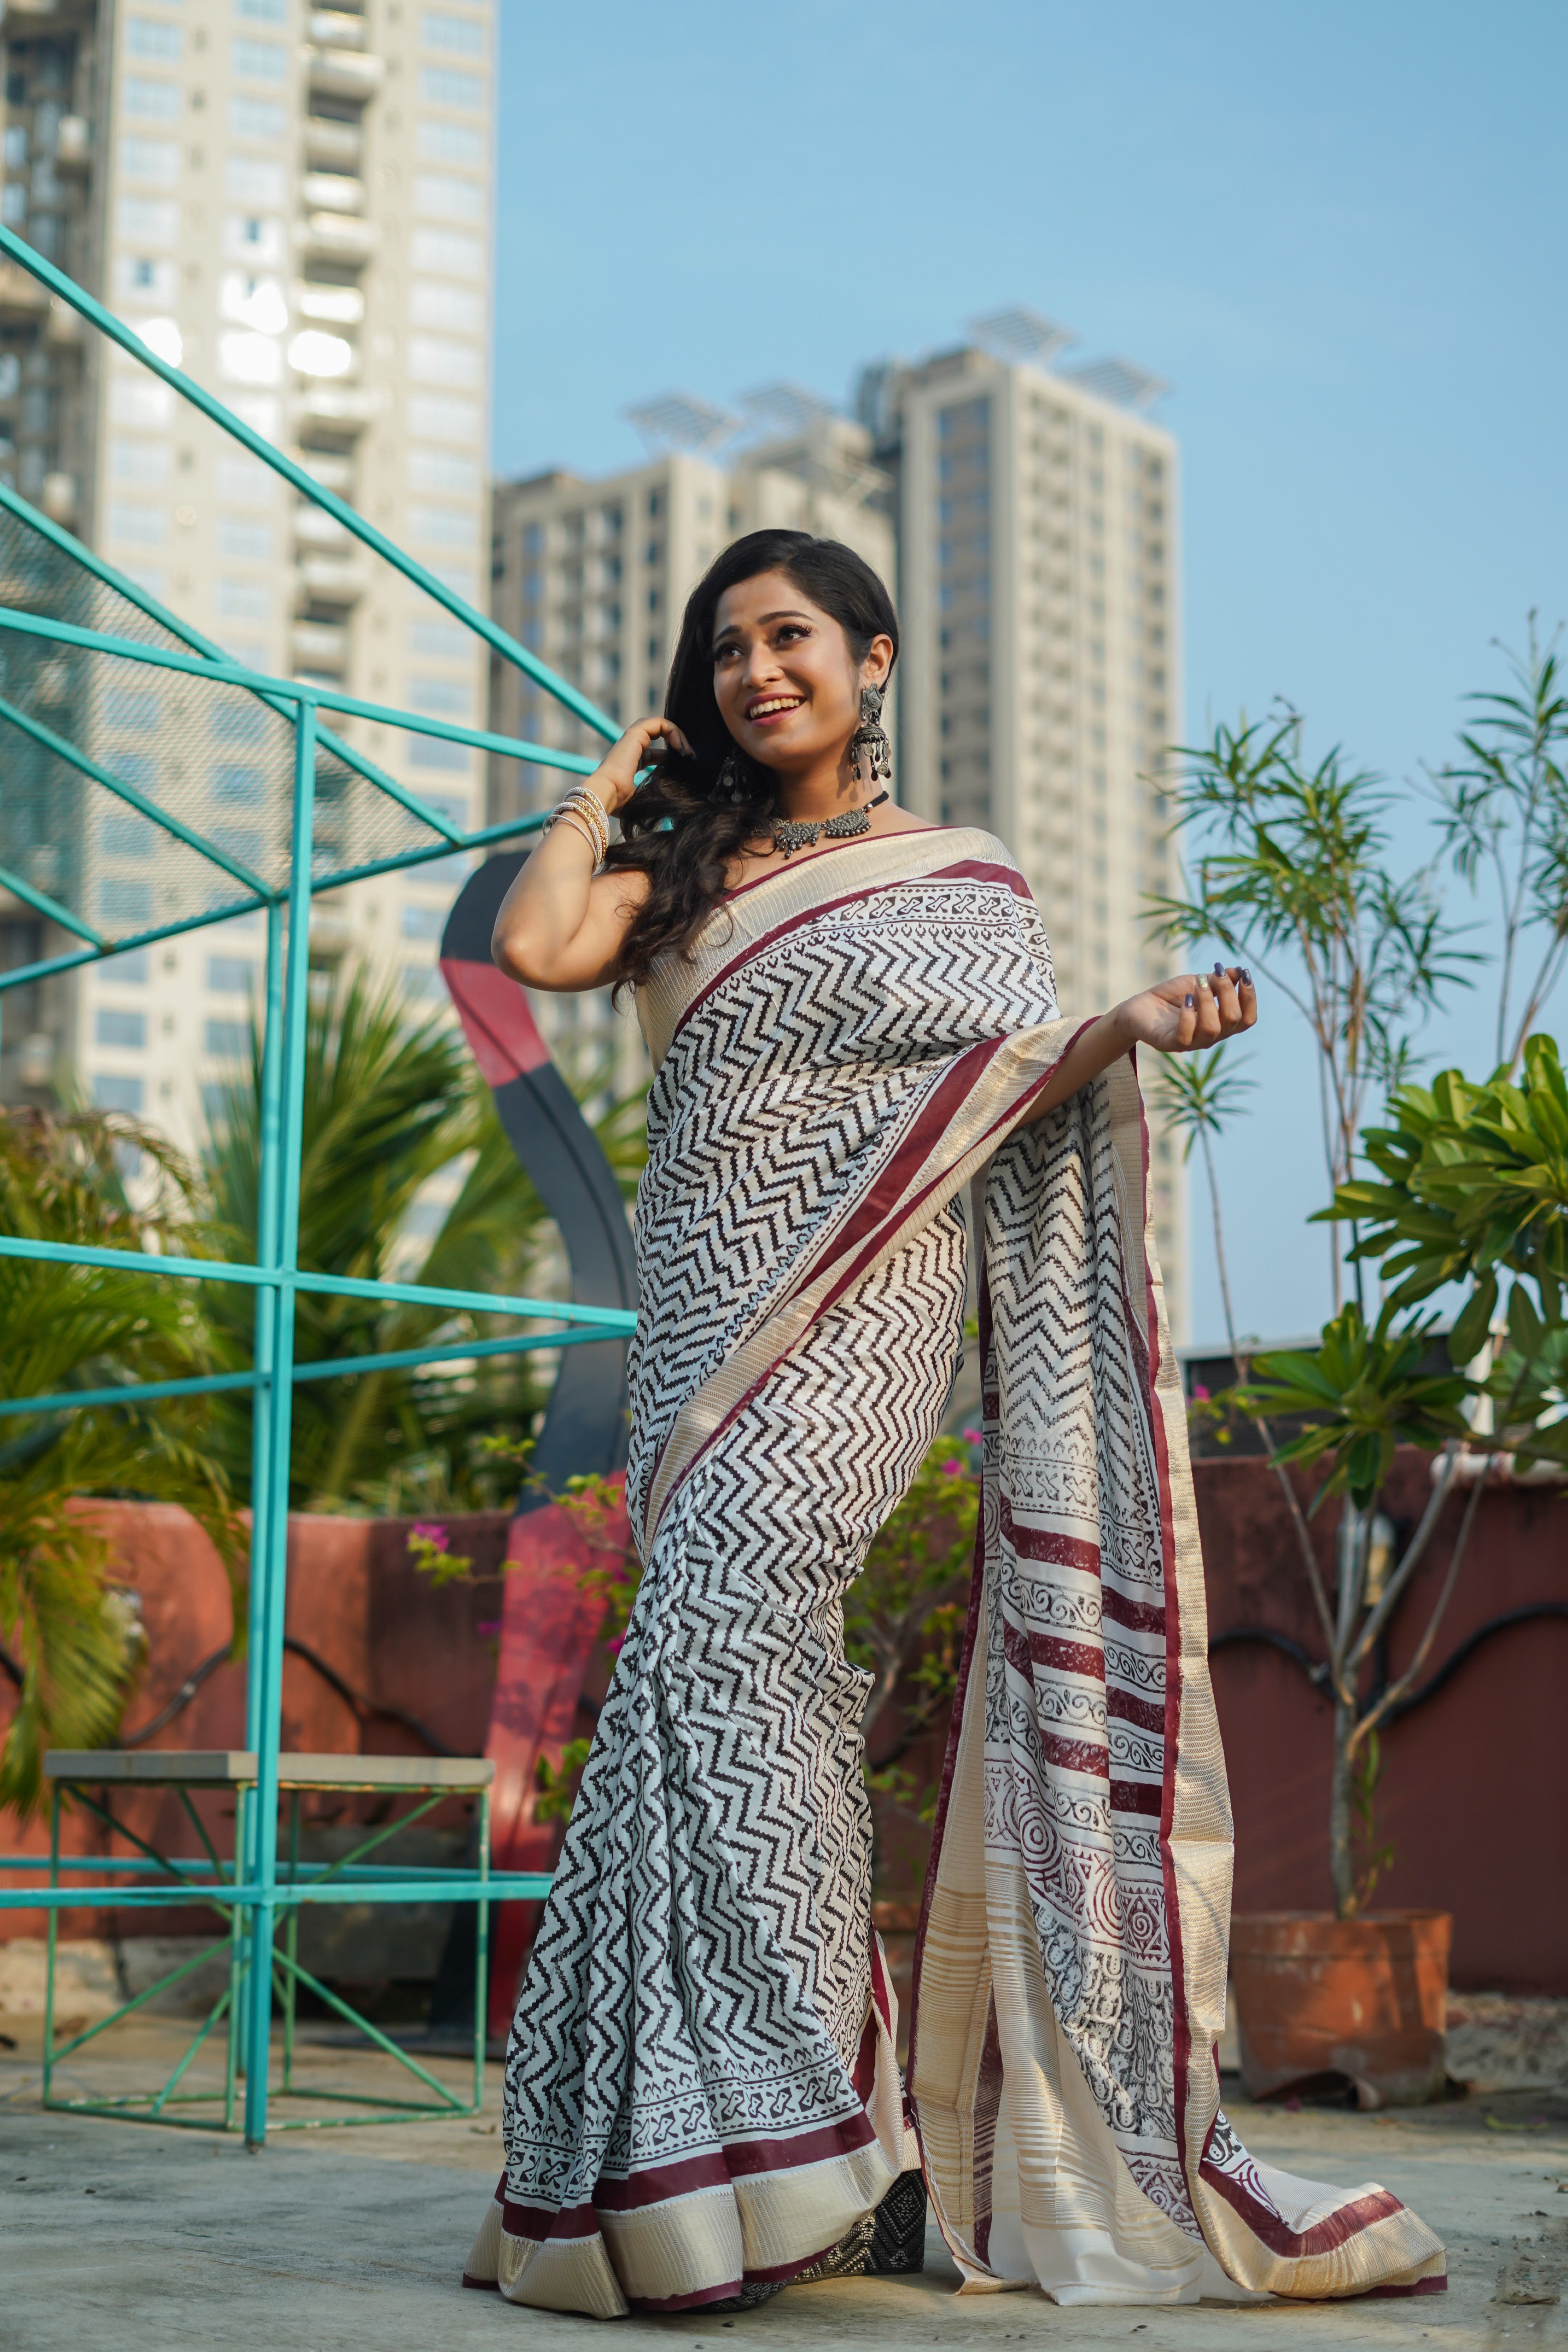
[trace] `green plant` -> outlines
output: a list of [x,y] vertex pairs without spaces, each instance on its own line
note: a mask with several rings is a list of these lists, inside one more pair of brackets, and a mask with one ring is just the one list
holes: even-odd
[[[307,1031],[298,1254],[301,1265],[316,1271],[423,1286],[526,1291],[550,1232],[537,1193],[517,1160],[457,1031],[436,1015],[410,1028],[398,993],[378,991],[363,970],[338,971],[312,992]],[[480,1436],[500,1429],[525,1437],[542,1402],[524,1356],[385,1370],[298,1387],[293,1406],[290,1497],[294,1508],[452,1509],[505,1499],[493,1460],[479,1450]],[[349,1362],[355,1357],[486,1335],[483,1319],[438,1308],[297,1294],[297,1360]],[[253,1026],[250,1070],[231,1089],[204,1149],[215,1253],[249,1256],[256,1228],[260,1121],[260,1036]],[[254,1306],[243,1293],[225,1288],[207,1309],[223,1366],[246,1368],[252,1360]],[[250,1405],[229,1402],[219,1413],[225,1455],[236,1480],[249,1475]]]
[[[1447,987],[1468,983],[1464,967],[1477,960],[1456,947],[1428,867],[1396,879],[1385,865],[1387,795],[1375,776],[1345,769],[1336,750],[1310,765],[1303,756],[1304,721],[1288,707],[1271,722],[1217,729],[1210,744],[1179,752],[1174,824],[1187,835],[1189,856],[1186,892],[1147,900],[1154,935],[1174,948],[1207,954],[1217,940],[1296,1008],[1307,1024],[1317,1055],[1323,1151],[1331,1187],[1348,1181],[1371,1088],[1396,1082],[1408,1064],[1410,1022],[1430,1013]],[[1336,1236],[1331,1255],[1334,1307],[1342,1303],[1342,1271]]]
[[1501,1069],[1482,1086],[1470,1083],[1457,1070],[1443,1072],[1428,1089],[1406,1085],[1390,1098],[1386,1125],[1366,1130],[1363,1147],[1378,1175],[1342,1185],[1331,1213],[1359,1220],[1358,1256],[1379,1261],[1394,1304],[1416,1304],[1454,1280],[1473,1285],[1450,1341],[1457,1360],[1468,1360],[1485,1342],[1498,1311],[1500,1273],[1507,1271],[1535,1286],[1542,1325],[1560,1327],[1568,1283],[1568,1088],[1554,1040],[1536,1034],[1522,1046],[1524,1068],[1517,1082]]
[[[1336,1589],[1333,1603],[1310,1543],[1304,1555],[1309,1584],[1327,1649],[1325,1680],[1333,1708],[1333,1750],[1330,1805],[1330,1862],[1337,1916],[1351,1917],[1365,1899],[1354,1852],[1358,1788],[1365,1779],[1369,1741],[1420,1677],[1458,1581],[1484,1481],[1475,1480],[1440,1589],[1414,1654],[1403,1671],[1369,1699],[1361,1693],[1365,1671],[1434,1536],[1469,1428],[1461,1408],[1476,1386],[1460,1372],[1430,1370],[1430,1325],[1396,1326],[1392,1301],[1370,1328],[1354,1300],[1325,1326],[1317,1349],[1260,1354],[1240,1400],[1253,1412],[1305,1417],[1300,1433],[1274,1451],[1278,1465],[1323,1464],[1327,1471],[1311,1508],[1335,1494],[1344,1497],[1338,1530]],[[1428,1503],[1400,1559],[1372,1575],[1378,1498],[1400,1443],[1439,1454]]]
[[1255,1081],[1241,1075],[1243,1065],[1220,1046],[1203,1054],[1162,1057],[1151,1091],[1166,1129],[1183,1137],[1183,1164],[1190,1161],[1195,1144],[1201,1151],[1210,1199],[1216,1256],[1228,1342],[1239,1371],[1244,1378],[1246,1368],[1239,1349],[1224,1237],[1221,1193],[1214,1163],[1213,1142],[1255,1087]]
[[[1555,637],[1543,652],[1531,612],[1526,657],[1509,655],[1516,691],[1470,695],[1478,718],[1459,740],[1462,758],[1441,770],[1434,781],[1442,805],[1441,830],[1456,867],[1475,887],[1483,867],[1493,877],[1501,933],[1495,1052],[1501,1075],[1511,1075],[1568,958],[1568,781],[1563,760],[1568,742],[1568,696],[1563,692]],[[1520,962],[1533,950],[1534,961],[1524,980],[1522,1006],[1512,1009]]]
[[[40,1801],[42,1758],[48,1746],[95,1748],[113,1736],[139,1657],[134,1622],[108,1584],[110,1548],[79,1507],[83,1496],[130,1496],[183,1504],[212,1535],[235,1587],[235,1626],[243,1626],[244,1535],[222,1466],[209,1447],[211,1402],[197,1396],[144,1404],[128,1395],[124,1402],[0,1419],[0,1630],[19,1697],[0,1756],[0,1801],[28,1813]],[[189,1377],[206,1369],[205,1333],[193,1287],[126,1271],[0,1257],[0,1394],[21,1398]],[[121,1250],[200,1254],[190,1173],[159,1137],[129,1120],[92,1112],[57,1115],[0,1114],[0,1228],[23,1237]]]

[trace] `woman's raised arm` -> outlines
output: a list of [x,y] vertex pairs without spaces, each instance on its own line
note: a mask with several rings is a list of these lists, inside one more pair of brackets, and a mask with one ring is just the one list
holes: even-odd
[[1178,976],[1130,998],[1088,1024],[1074,1041],[1041,1095],[1034,1098],[1021,1124],[1037,1119],[1073,1095],[1140,1043],[1167,1055],[1206,1049],[1256,1024],[1258,1014],[1256,992],[1249,971],[1215,965],[1211,974]]
[[[626,930],[647,894],[648,879],[641,872],[598,873],[599,849],[591,816],[556,821],[528,859],[501,905],[492,938],[492,955],[498,967],[515,980],[545,991],[575,992],[609,985]],[[632,723],[583,784],[610,817],[631,797],[652,743],[661,738],[679,752],[687,751],[686,740],[669,720],[653,715]]]

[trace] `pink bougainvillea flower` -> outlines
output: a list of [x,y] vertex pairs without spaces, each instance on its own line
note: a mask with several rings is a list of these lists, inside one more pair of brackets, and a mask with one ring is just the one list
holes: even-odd
[[982,1441],[982,1433],[979,1429],[972,1427],[966,1427],[962,1433],[965,1442],[973,1444]]
[[943,1475],[951,1477],[963,1475],[968,1465],[955,1456],[942,1465]]
[[476,1626],[476,1631],[481,1638],[494,1638],[499,1636],[502,1630],[502,1621],[480,1621]]
[[1200,1382],[1195,1382],[1192,1392],[1194,1401],[1205,1402],[1209,1401],[1211,1392],[1206,1385]]
[[433,1523],[416,1523],[410,1531],[410,1541],[420,1540],[433,1544],[444,1550],[449,1530],[444,1526]]
[[611,1656],[617,1656],[623,1645],[626,1636],[622,1634],[612,1639],[606,1643],[606,1649]]

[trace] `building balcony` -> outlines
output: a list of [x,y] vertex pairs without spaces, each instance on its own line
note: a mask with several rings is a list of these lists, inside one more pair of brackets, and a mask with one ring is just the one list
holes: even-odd
[[386,72],[383,58],[359,50],[334,47],[315,49],[308,59],[308,84],[311,92],[364,102],[373,98],[381,89]]
[[36,321],[47,309],[50,298],[42,284],[18,264],[8,261],[0,262],[0,327],[23,325]]
[[349,660],[350,633],[346,625],[297,620],[291,633],[292,656],[296,668],[341,677],[346,671]]
[[308,257],[354,264],[363,263],[372,256],[380,242],[379,226],[359,217],[330,212],[318,212],[311,214],[297,231],[299,246]]
[[324,426],[340,433],[353,434],[362,430],[376,412],[375,395],[361,388],[318,383],[308,383],[299,397],[298,415],[301,422]]
[[348,173],[329,172],[307,172],[301,183],[302,197],[308,211],[362,216],[365,209],[363,184],[358,177]]
[[79,313],[60,296],[50,296],[45,338],[51,348],[57,350],[73,350],[81,348],[85,341],[85,327]]
[[311,12],[308,21],[308,38],[322,47],[353,51],[364,50],[368,45],[368,29],[363,14],[341,9],[319,9]]
[[314,115],[307,118],[304,133],[304,153],[308,165],[357,171],[362,158],[363,140],[361,125]]
[[[351,606],[362,597],[369,588],[369,574],[361,565],[350,560],[315,553],[306,555],[298,567],[297,596],[301,604],[319,604],[333,606]],[[300,625],[329,625],[323,624]]]
[[297,509],[294,520],[294,540],[298,549],[317,551],[336,552],[348,550],[355,544],[352,535],[336,517],[314,506],[303,504]]
[[84,173],[90,169],[91,156],[90,125],[86,118],[78,115],[65,115],[60,120],[57,127],[54,162],[57,171],[64,173]]
[[45,475],[39,499],[44,513],[52,520],[67,528],[73,526],[78,519],[78,482],[69,473],[56,471]]

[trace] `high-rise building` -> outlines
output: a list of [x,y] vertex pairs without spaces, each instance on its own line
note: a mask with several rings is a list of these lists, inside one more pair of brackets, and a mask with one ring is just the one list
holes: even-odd
[[[304,8],[284,0],[12,0],[5,13],[4,220],[188,373],[475,603],[485,599],[494,22],[483,0]],[[127,355],[109,345],[14,262],[0,263],[0,477],[242,662],[464,722],[484,709],[482,645]],[[261,950],[259,916],[83,970],[68,984],[40,991],[21,1024],[7,1011],[0,1094],[8,1099],[69,1071],[100,1104],[141,1111],[188,1142],[198,1129],[202,1087],[220,1086],[246,1045],[248,1003]],[[323,955],[363,950],[426,995],[438,984],[434,953],[456,874],[426,868],[352,887],[315,908],[312,939]],[[368,730],[362,748],[452,817],[477,820],[484,790],[478,758],[459,747]],[[0,962],[14,966],[41,950],[29,910],[0,908]],[[254,778],[237,744],[224,786],[239,835]],[[131,903],[135,854],[156,855],[152,831],[129,826],[115,885]]]
[[[899,799],[934,822],[979,824],[1002,837],[1019,862],[1047,920],[1065,1011],[1103,1009],[1165,973],[1169,954],[1149,944],[1143,894],[1169,887],[1174,856],[1167,843],[1166,748],[1181,739],[1177,450],[1172,436],[1145,412],[1159,382],[1123,360],[1063,373],[1051,363],[1071,338],[1031,312],[1010,311],[977,324],[984,338],[912,366],[883,366],[862,378],[860,407],[876,429],[876,458],[896,476],[901,626]],[[1180,1148],[1154,1123],[1152,1176],[1161,1257],[1174,1330],[1185,1337],[1187,1253]]]
[[[493,515],[493,614],[501,625],[598,703],[610,717],[625,720],[661,708],[685,601],[713,558],[734,539],[764,526],[804,529],[852,544],[892,587],[896,568],[888,478],[872,463],[870,433],[781,387],[752,397],[752,412],[793,427],[720,457],[673,449],[615,477],[590,481],[561,470],[497,485]],[[576,1081],[623,1091],[646,1073],[635,1024],[601,994],[534,1000],[546,1035]],[[597,754],[604,744],[513,667],[493,662],[490,727],[525,740]],[[563,789],[559,771],[493,759],[487,823],[551,804]],[[677,431],[717,414],[673,401],[639,414]]]

